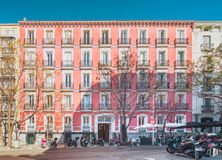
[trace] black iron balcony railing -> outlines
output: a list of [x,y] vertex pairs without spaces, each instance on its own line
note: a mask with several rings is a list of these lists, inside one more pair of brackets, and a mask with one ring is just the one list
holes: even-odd
[[93,87],[92,86],[89,82],[89,84],[84,84],[84,82],[81,82],[80,86],[79,84],[79,89],[82,90],[89,90]]
[[92,38],[81,38],[80,40],[80,44],[83,45],[92,45]]
[[35,67],[36,65],[36,61],[34,60],[26,60],[25,63],[25,67]]
[[27,45],[36,45],[36,39],[34,38],[25,38],[24,40],[24,44]]
[[214,44],[210,43],[202,43],[201,46],[201,50],[212,50],[214,48]]
[[36,109],[36,105],[34,104],[27,103],[26,102],[25,107],[24,109],[28,111],[34,111]]
[[55,43],[55,39],[53,38],[44,38],[43,40],[43,44],[46,45],[54,45]]
[[109,82],[100,82],[100,89],[110,89],[111,87],[111,83]]
[[176,38],[175,41],[176,46],[178,44],[188,44],[188,38]]
[[81,60],[80,65],[82,67],[92,67],[92,60]]
[[128,67],[126,68],[130,67],[130,61],[128,60],[119,60],[118,65],[119,68],[124,67],[122,68]]
[[54,82],[46,82],[48,83],[44,83],[44,89],[54,89]]
[[118,41],[118,45],[123,45],[130,44],[131,43],[131,39],[129,38],[119,38]]
[[73,67],[73,61],[71,60],[63,60],[62,63],[62,67]]
[[167,103],[156,103],[156,110],[168,110],[169,108]]
[[156,62],[156,66],[160,67],[169,66],[169,60],[157,60]]
[[43,60],[44,67],[54,67],[54,61],[52,60]]
[[214,106],[212,105],[202,105],[201,108],[201,112],[204,113],[213,113],[214,111]]
[[99,43],[101,45],[108,45],[112,43],[112,42],[111,38],[100,38]]
[[188,110],[188,104],[186,103],[175,103],[175,110]]
[[170,87],[170,83],[166,81],[157,81],[156,85],[157,87],[157,89],[169,89]]
[[34,82],[25,82],[25,89],[36,89],[36,83]]
[[103,110],[101,111],[106,110],[111,110],[110,104],[108,103],[100,103],[100,110]]
[[62,104],[62,110],[66,111],[67,110],[72,110],[73,108],[73,104]]
[[131,86],[130,81],[126,82],[122,82],[122,80],[119,85],[119,89],[123,89],[121,90],[127,89],[131,89]]
[[73,45],[74,43],[74,39],[72,38],[63,38],[61,42],[63,46],[64,45]]
[[106,68],[111,66],[111,61],[109,60],[100,60],[99,67],[102,68]]
[[150,87],[150,86],[148,82],[149,81],[144,81],[142,82],[138,82],[137,85],[137,89],[143,90],[151,88]]
[[156,41],[157,46],[159,44],[169,44],[169,38],[157,38]]
[[149,44],[150,43],[150,39],[148,38],[138,38],[137,41],[137,45]]
[[64,81],[61,85],[61,88],[64,89],[73,89],[73,82],[65,83]]
[[138,106],[138,110],[149,110],[149,104],[147,103],[142,103],[144,104],[139,104]]
[[80,107],[81,108],[79,109],[84,111],[85,109],[85,111],[90,110],[92,110],[92,104],[88,103],[81,103]]
[[138,60],[137,68],[138,67],[148,67],[150,62],[149,60]]
[[43,110],[46,111],[54,111],[55,107],[54,109],[54,104],[52,103],[47,103],[49,104],[44,104]]
[[178,81],[180,82],[176,82],[175,85],[175,89],[188,89],[189,87],[189,83],[184,81]]
[[183,67],[187,66],[187,61],[185,60],[176,60],[175,65],[179,67]]

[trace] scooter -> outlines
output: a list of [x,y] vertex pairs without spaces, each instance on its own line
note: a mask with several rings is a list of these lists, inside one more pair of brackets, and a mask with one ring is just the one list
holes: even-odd
[[90,144],[92,146],[97,145],[104,146],[105,141],[102,139],[95,140],[97,139],[95,138],[93,138]]
[[82,136],[80,140],[80,145],[83,147],[87,147],[88,143],[87,137],[86,136]]
[[58,138],[53,138],[55,139],[51,142],[50,143],[50,148],[57,148],[57,142]]
[[110,146],[114,146],[115,145],[120,146],[121,144],[119,138],[115,137],[117,138],[111,139],[110,138],[109,145]]
[[78,144],[78,141],[79,137],[76,137],[75,140],[70,139],[65,146],[66,147],[72,147],[72,146],[76,148]]
[[[174,137],[175,138],[173,138],[168,141],[168,145],[166,149],[167,152],[171,154],[180,153],[185,154],[193,158],[195,158],[195,148],[201,150],[202,152],[202,146],[200,146],[199,142],[194,142],[193,137],[190,137],[186,139],[182,139],[182,141],[180,144],[180,140]],[[199,155],[198,159],[199,157],[199,160],[202,156],[202,153],[197,155]]]
[[47,142],[46,138],[42,138],[41,143],[41,148],[46,148],[47,144]]

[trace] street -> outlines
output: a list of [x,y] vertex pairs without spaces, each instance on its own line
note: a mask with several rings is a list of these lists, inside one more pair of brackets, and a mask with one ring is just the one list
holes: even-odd
[[[103,147],[95,146],[97,147],[90,147],[84,148],[80,147],[76,148],[63,148],[63,146],[60,146],[56,149],[42,149],[38,147],[33,147],[35,148],[30,147],[26,149],[14,150],[0,150],[0,160],[64,160],[62,159],[69,160],[74,160],[72,159],[79,160],[122,160],[187,160],[192,159],[184,155],[172,155],[168,154],[165,150],[165,146],[146,146],[132,147],[128,147],[122,146],[118,148],[116,147],[111,147],[107,146]],[[222,155],[218,155],[220,156],[207,158],[207,157],[201,158],[204,160],[222,160]]]

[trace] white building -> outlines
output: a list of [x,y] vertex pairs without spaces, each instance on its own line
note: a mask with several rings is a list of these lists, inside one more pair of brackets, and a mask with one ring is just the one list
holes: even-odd
[[[222,44],[222,21],[198,21],[194,23],[193,34],[193,55],[192,60],[193,58],[193,63],[197,62],[200,56],[204,55],[203,54],[202,50],[205,49],[209,49],[218,47],[221,42]],[[193,121],[203,122],[210,121],[216,121],[220,119],[220,111],[218,110],[218,106],[213,105],[212,101],[213,100],[207,97],[199,97],[196,95],[194,90],[193,89],[192,105]],[[216,92],[216,90],[211,90],[212,92]]]

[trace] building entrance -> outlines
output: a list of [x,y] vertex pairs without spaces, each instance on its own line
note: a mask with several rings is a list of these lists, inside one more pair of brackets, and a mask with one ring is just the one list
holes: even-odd
[[98,124],[98,139],[102,139],[106,141],[107,142],[109,142],[109,136],[110,128],[110,124],[104,123],[100,123],[102,124]]

